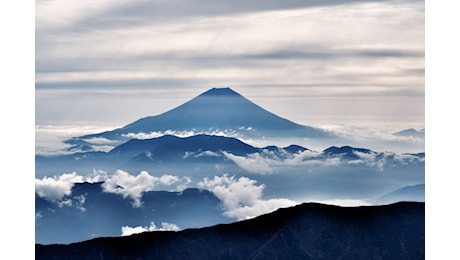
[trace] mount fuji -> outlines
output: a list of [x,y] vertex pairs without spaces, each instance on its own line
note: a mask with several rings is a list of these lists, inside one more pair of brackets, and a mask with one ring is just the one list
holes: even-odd
[[84,145],[86,139],[101,137],[111,140],[115,140],[124,141],[137,134],[162,133],[168,131],[200,133],[213,134],[211,133],[221,132],[251,137],[295,137],[318,138],[330,137],[331,134],[318,128],[298,124],[284,118],[278,116],[266,110],[252,102],[230,88],[212,88],[189,101],[179,106],[160,115],[144,117],[123,127],[109,131],[77,137],[67,140],[67,143],[75,145]]

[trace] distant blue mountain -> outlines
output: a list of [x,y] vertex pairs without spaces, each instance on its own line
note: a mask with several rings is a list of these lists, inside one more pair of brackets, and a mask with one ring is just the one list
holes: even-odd
[[162,132],[169,130],[178,131],[192,131],[195,133],[207,133],[218,130],[238,133],[239,135],[265,137],[311,137],[313,138],[330,137],[330,134],[320,129],[308,126],[300,125],[276,115],[260,107],[229,88],[212,88],[189,101],[171,110],[159,115],[142,118],[121,128],[100,133],[87,135],[67,140],[68,143],[73,144],[86,145],[84,139],[96,137],[102,137],[114,140],[128,140],[127,134]]
[[92,169],[104,169],[109,172],[120,168],[127,170],[144,170],[148,166],[157,166],[160,164],[175,164],[176,166],[193,163],[203,163],[207,164],[211,163],[228,164],[234,165],[234,161],[229,160],[223,152],[238,156],[246,156],[250,154],[261,152],[265,150],[272,150],[277,157],[282,158],[309,149],[296,145],[292,145],[285,148],[281,148],[274,146],[262,148],[257,148],[231,137],[217,136],[201,134],[182,138],[176,136],[166,135],[160,137],[148,139],[133,139],[121,144],[108,152],[85,152],[68,155],[50,157],[40,156],[36,156],[36,175],[40,175],[58,169],[60,173],[67,171],[92,171]]
[[411,129],[407,129],[393,133],[393,135],[398,136],[410,137],[419,138],[425,138],[425,129],[419,130],[415,130],[417,129],[409,128]]
[[413,201],[424,202],[425,200],[425,184],[417,184],[419,185],[410,186],[406,186],[396,190],[384,195],[377,199],[376,204],[386,204],[393,203],[399,201]]
[[298,145],[291,145],[287,147],[282,148],[286,151],[290,153],[296,153],[303,152],[307,150],[310,150],[306,148]]
[[61,200],[70,202],[65,205],[42,198],[36,194],[35,199],[35,211],[37,216],[35,224],[35,242],[40,243],[70,243],[90,239],[96,236],[120,236],[122,226],[148,226],[152,220],[158,225],[164,222],[172,223],[182,228],[196,228],[221,223],[227,223],[233,220],[223,216],[219,199],[212,193],[206,190],[192,189],[187,189],[181,192],[153,191],[145,192],[142,197],[142,206],[137,208],[132,207],[132,200],[113,193],[104,192],[101,183],[77,183],[72,189],[72,193]]
[[333,146],[324,150],[323,153],[325,156],[340,157],[350,160],[357,160],[361,158],[355,153],[357,152],[365,154],[367,154],[376,153],[368,149],[362,148],[357,148],[348,146],[344,146],[340,147]]
[[245,155],[257,152],[259,149],[242,142],[235,138],[219,136],[213,136],[202,134],[183,138],[168,135],[156,138],[141,140],[134,139],[116,147],[107,154],[110,156],[130,156],[143,154],[145,152],[149,152],[152,160],[167,160],[167,161],[184,159],[187,153],[193,153],[198,154],[207,151],[217,153],[222,151],[226,151],[236,155],[244,156]]
[[397,154],[388,152],[376,152],[369,149],[346,146],[337,147],[333,146],[326,149],[319,153],[298,145],[292,145],[282,148],[274,145],[261,148],[252,146],[232,137],[200,134],[188,137],[180,137],[169,135],[148,139],[133,139],[119,145],[108,152],[81,152],[68,155],[49,157],[36,155],[36,177],[52,174],[60,174],[64,172],[92,172],[94,168],[110,172],[121,169],[131,172],[136,172],[144,170],[156,172],[178,170],[177,172],[193,176],[206,176],[215,171],[215,166],[224,167],[223,171],[247,171],[237,163],[234,156],[243,157],[249,157],[255,154],[266,159],[280,161],[294,158],[296,154],[310,150],[311,154],[300,160],[338,158],[343,163],[350,161],[371,165],[383,165],[388,163],[394,166],[418,163],[423,163],[424,153],[416,154],[406,154],[402,157]]

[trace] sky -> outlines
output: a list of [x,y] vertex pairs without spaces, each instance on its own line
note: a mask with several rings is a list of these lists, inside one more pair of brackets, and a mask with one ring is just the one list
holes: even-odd
[[394,131],[411,127],[422,130],[425,124],[425,1],[358,1],[350,0],[302,1],[292,0],[286,1],[264,0],[251,1],[179,0],[172,1],[118,0],[91,1],[87,0],[37,0],[35,8],[35,119],[37,125],[77,124],[84,125],[123,126],[142,117],[163,113],[193,98],[212,87],[230,87],[252,101],[270,111],[300,124],[316,126],[331,125],[363,125],[391,127]]

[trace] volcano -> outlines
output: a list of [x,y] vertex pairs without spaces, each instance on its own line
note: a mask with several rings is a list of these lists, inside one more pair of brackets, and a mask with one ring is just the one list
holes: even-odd
[[189,101],[171,110],[159,115],[142,118],[121,128],[101,133],[88,135],[77,138],[73,141],[98,137],[102,137],[113,140],[123,140],[128,135],[132,136],[136,134],[142,133],[146,134],[155,132],[162,133],[168,131],[202,133],[212,134],[215,133],[227,133],[240,136],[251,137],[298,137],[317,138],[330,137],[328,133],[320,129],[309,126],[300,125],[266,110],[252,102],[230,88],[212,88]]

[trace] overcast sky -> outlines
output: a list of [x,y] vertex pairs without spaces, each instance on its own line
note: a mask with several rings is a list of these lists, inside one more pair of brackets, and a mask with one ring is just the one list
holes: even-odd
[[144,116],[161,114],[213,87],[230,87],[252,101],[281,116],[306,125],[350,124],[385,125],[424,127],[425,101],[425,1],[363,1],[341,0],[313,1],[288,0],[284,1],[270,0],[245,1],[187,0],[161,1],[129,0],[36,0],[36,33],[35,37],[36,87],[36,124],[48,124],[84,122],[91,124],[124,125]]

